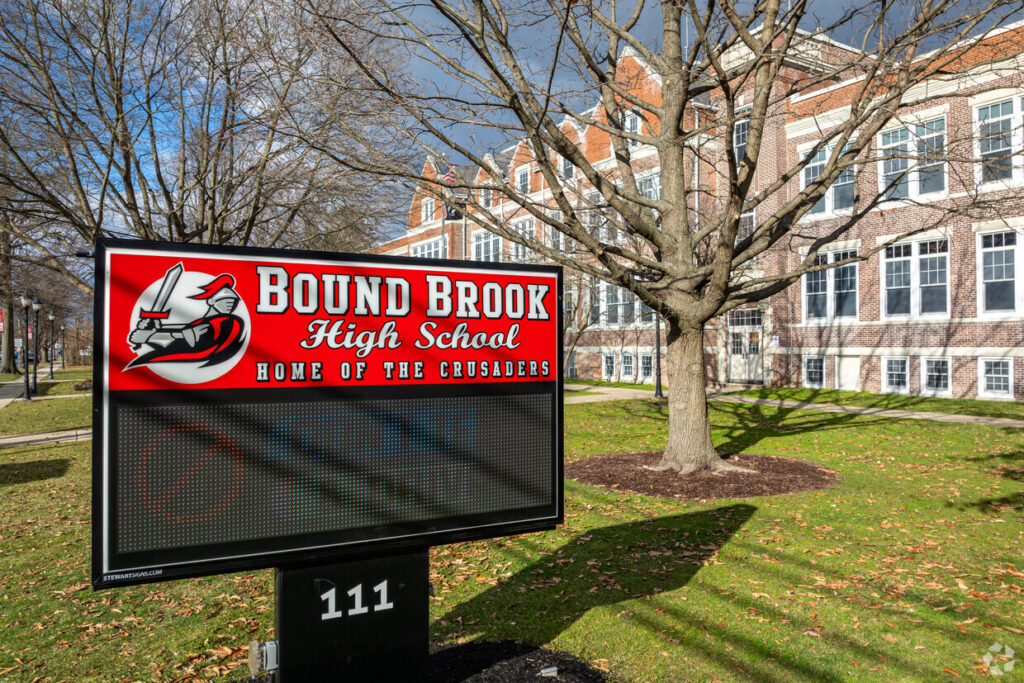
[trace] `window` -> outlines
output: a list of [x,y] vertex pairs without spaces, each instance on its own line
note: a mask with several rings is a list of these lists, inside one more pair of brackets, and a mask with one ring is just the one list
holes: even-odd
[[603,355],[603,379],[610,380],[614,379],[615,373],[615,355]]
[[908,360],[906,357],[898,358],[889,358],[885,357],[882,359],[883,369],[883,390],[888,392],[905,393],[908,389]]
[[883,306],[884,316],[901,316],[916,317],[926,315],[947,315],[949,310],[948,297],[948,240],[941,239],[892,245],[886,248],[884,254],[884,299]]
[[570,378],[577,378],[578,374],[577,367],[577,360],[576,353],[574,350],[569,356],[566,363],[564,376]]
[[946,166],[945,162],[946,146],[945,117],[930,121],[924,122],[916,127],[918,155],[919,159],[916,170],[917,174],[914,185],[920,195],[946,191]]
[[599,324],[601,316],[601,299],[598,289],[599,285],[595,278],[587,276],[587,290],[590,301],[589,324]]
[[[623,117],[622,126],[624,132],[634,134],[640,134],[640,117],[634,112],[626,112]],[[639,146],[639,141],[634,139],[626,138],[627,147],[631,149]]]
[[1016,232],[1008,231],[997,233],[979,235],[981,251],[980,267],[982,286],[979,295],[981,312],[986,313],[1013,312],[1019,309],[1017,299],[1021,297],[1015,284],[1016,266],[1016,252],[1019,240]]
[[523,194],[529,193],[530,187],[530,176],[528,168],[520,168],[517,173],[517,177],[516,186],[518,191]]
[[733,355],[742,355],[744,350],[743,341],[745,336],[740,332],[731,332],[730,337],[730,353]]
[[434,220],[435,208],[435,203],[433,198],[424,198],[421,203],[421,223],[428,223]]
[[621,371],[623,377],[633,377],[634,360],[634,356],[631,354],[622,354]]
[[762,311],[758,308],[746,308],[730,311],[729,324],[730,327],[760,327],[762,324]]
[[913,198],[946,190],[946,126],[944,116],[909,127],[881,133],[880,145],[882,154],[880,181],[880,192],[885,199],[902,199]]
[[637,186],[638,190],[645,198],[655,200],[661,198],[661,187],[660,174],[656,174],[637,180]]
[[922,393],[929,394],[941,394],[945,395],[951,393],[950,378],[950,360],[947,358],[938,359],[932,358],[924,358],[922,361],[921,376],[922,384]]
[[[552,226],[548,226],[549,238],[549,242],[552,249],[562,251],[566,250],[570,238]],[[556,210],[550,210],[549,214],[552,220],[559,223],[563,221],[563,212]]]
[[480,199],[480,203],[482,207],[487,208],[492,205],[492,190],[489,188],[485,188],[481,190]]
[[640,356],[640,373],[641,379],[648,379],[653,377],[653,356],[645,354]]
[[745,156],[745,148],[747,144],[749,129],[749,118],[743,118],[735,121],[733,127],[733,144],[734,158],[738,166]]
[[570,179],[574,178],[575,168],[571,161],[565,157],[561,157],[561,174],[563,179]]
[[[856,174],[854,166],[849,166],[842,171],[833,183],[809,211],[810,215],[828,214],[852,209],[855,203],[856,195]],[[830,156],[834,150],[834,146],[827,146],[819,150],[814,156],[807,159],[801,176],[802,180],[801,190],[810,185],[822,174]]]
[[[532,239],[534,235],[534,222],[532,218],[519,221],[513,224],[513,230],[523,237]],[[510,249],[510,256],[513,261],[522,261],[526,259],[530,253],[529,248],[516,242],[511,242]]]
[[816,356],[817,357],[805,356],[803,360],[804,361],[803,376],[804,381],[803,384],[805,388],[823,388],[825,384],[825,368],[824,357]]
[[484,231],[479,231],[473,234],[473,257],[475,261],[490,262],[496,262],[500,261],[500,256],[501,244],[500,237],[496,234]]
[[911,261],[912,245],[908,244],[893,245],[886,248],[885,259],[885,315],[910,315],[911,275]]
[[[805,321],[817,320],[826,321],[838,318],[858,318],[858,263],[850,263],[845,265],[808,273],[804,277],[805,301]],[[842,262],[857,256],[857,250],[845,250],[817,254],[817,265]]]
[[574,304],[574,293],[571,291],[566,291],[563,295],[563,316],[569,327],[575,327],[574,322],[574,315],[575,311]]
[[909,196],[909,145],[910,133],[906,128],[881,133],[882,162],[881,189],[883,197],[887,199],[894,199],[905,198]]
[[1012,359],[987,359],[981,358],[979,362],[979,394],[983,396],[1013,398]]
[[430,242],[414,245],[411,249],[411,256],[415,258],[443,258],[443,240],[435,240]]
[[1012,148],[1013,144],[1013,118],[1014,100],[1009,100],[984,106],[978,108],[978,142],[980,162],[980,183],[1011,179],[1013,174]]
[[619,323],[620,316],[619,305],[619,288],[615,285],[605,282],[604,287],[605,313],[605,322],[611,325]]

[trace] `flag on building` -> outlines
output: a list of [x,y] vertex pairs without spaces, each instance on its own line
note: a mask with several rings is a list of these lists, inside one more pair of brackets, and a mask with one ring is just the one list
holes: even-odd
[[443,177],[443,182],[449,185],[454,185],[456,178],[456,172],[454,166],[449,165],[447,173]]

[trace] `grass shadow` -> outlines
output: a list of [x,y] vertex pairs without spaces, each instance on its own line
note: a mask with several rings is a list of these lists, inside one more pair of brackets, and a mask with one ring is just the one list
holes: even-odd
[[70,459],[47,459],[21,463],[9,463],[0,465],[0,487],[12,486],[64,476],[69,468]]
[[[891,422],[893,418],[873,417],[852,413],[836,413],[812,412],[805,409],[709,401],[708,406],[709,413],[712,417],[713,433],[718,451],[725,454],[740,453],[754,446],[766,437],[785,436],[845,429],[863,429],[879,423]],[[715,424],[714,416],[715,412],[732,423],[724,426]]]
[[707,560],[716,554],[757,510],[753,505],[737,504],[707,510],[599,528],[578,536],[480,594],[456,606],[437,621],[436,625],[456,636],[475,634],[489,640],[508,639],[539,644],[548,643],[592,609],[681,588],[690,582]]

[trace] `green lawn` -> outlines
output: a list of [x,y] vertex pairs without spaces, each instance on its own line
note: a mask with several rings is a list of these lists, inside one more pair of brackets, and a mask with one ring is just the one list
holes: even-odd
[[[982,657],[996,641],[1024,653],[1024,431],[729,404],[712,404],[715,439],[722,449],[805,458],[838,471],[841,483],[826,491],[774,497],[699,503],[609,493],[596,487],[566,482],[566,525],[553,532],[441,547],[432,552],[431,573],[438,595],[430,601],[434,641],[511,638],[570,651],[628,681],[943,680],[981,675]],[[0,680],[184,681],[244,679],[243,649],[251,638],[272,638],[272,574],[266,571],[92,593],[88,583],[90,444],[74,445],[0,451],[0,607],[7,627],[0,642]],[[577,458],[626,447],[639,451],[665,443],[666,409],[652,402],[630,401],[566,406],[566,458]]]
[[[0,410],[0,436],[60,431],[81,428],[92,428],[92,398],[86,397],[74,398],[24,401],[16,400]],[[39,387],[42,392],[44,383],[40,382]]]
[[[612,387],[647,390],[654,391],[656,387],[652,384],[648,384],[627,382],[617,382],[600,380],[582,379],[572,379],[566,378],[562,381],[567,384],[573,384],[590,385],[598,387]],[[667,391],[667,385],[663,385],[663,390]]]
[[898,394],[882,394],[824,389],[789,388],[763,388],[741,392],[742,395],[764,398],[858,406],[960,414],[967,415],[1024,419],[1024,403],[1012,401],[989,401],[973,399],[959,399],[913,396]]

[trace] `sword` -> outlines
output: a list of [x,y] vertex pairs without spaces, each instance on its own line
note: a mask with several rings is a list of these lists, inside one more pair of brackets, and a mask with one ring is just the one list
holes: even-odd
[[167,271],[153,304],[150,309],[140,311],[140,319],[137,325],[137,329],[144,330],[152,327],[159,328],[162,320],[166,319],[169,314],[168,304],[169,298],[183,270],[183,266],[180,262]]

